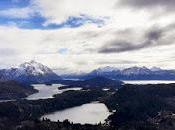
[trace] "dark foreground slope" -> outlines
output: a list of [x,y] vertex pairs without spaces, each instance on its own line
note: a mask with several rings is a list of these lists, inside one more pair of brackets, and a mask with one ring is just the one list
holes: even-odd
[[122,88],[115,94],[108,98],[105,102],[110,109],[115,109],[117,110],[114,114],[109,117],[109,120],[111,120],[111,125],[121,129],[124,130],[128,130],[132,129],[137,130],[150,130],[154,129],[163,130],[174,130],[175,128],[175,114],[174,116],[175,110],[175,84],[171,84],[167,85],[164,84],[160,85],[126,85]]
[[[161,84],[163,85],[125,85],[117,91],[115,90],[103,91],[99,88],[80,91],[69,91],[64,93],[60,95],[56,95],[54,99],[49,99],[34,101],[20,101],[16,102],[0,103],[0,127],[3,130],[175,130],[175,84],[171,84],[167,85]],[[67,121],[61,122],[52,122],[48,120],[39,121],[38,118],[45,113],[52,112],[79,105],[89,102],[98,100],[101,102],[105,103],[110,110],[116,110],[108,119],[109,124],[87,125],[73,124]]]
[[[90,91],[68,91],[64,93],[57,95],[54,96],[56,97],[52,99],[38,100],[34,101],[20,100],[22,101],[8,102],[0,103],[0,129],[4,130],[8,129],[13,130],[17,130],[18,126],[22,127],[26,125],[30,125],[30,123],[23,123],[26,122],[33,122],[33,123],[40,118],[40,116],[41,116],[47,113],[53,112],[58,110],[62,110],[68,108],[81,105],[87,103],[98,100],[102,97],[105,97],[106,93],[106,92],[98,90],[94,90]],[[52,123],[52,124],[48,130],[54,130],[54,123]],[[33,126],[34,130],[37,130],[37,123],[35,127],[35,125]]]
[[48,120],[43,120],[45,121],[37,121],[31,122],[29,121],[22,123],[26,125],[17,129],[20,130],[118,130],[114,128],[115,127],[105,126],[100,124],[96,125],[91,125],[87,124],[83,125],[79,124],[73,124],[71,123],[67,120],[66,120],[63,122],[52,122]]
[[0,100],[6,100],[17,99],[24,98],[36,92],[38,91],[32,88],[34,87],[30,86],[24,86],[14,81],[0,81]]

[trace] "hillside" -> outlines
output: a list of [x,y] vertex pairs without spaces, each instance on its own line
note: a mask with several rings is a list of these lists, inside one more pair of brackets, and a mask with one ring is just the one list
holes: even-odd
[[63,87],[75,87],[90,88],[120,88],[123,83],[122,81],[117,80],[113,80],[105,77],[99,76],[91,78],[90,79],[82,80],[60,80],[59,83],[66,85],[68,85]]
[[17,99],[24,98],[36,92],[38,91],[36,90],[34,90],[32,86],[28,87],[22,85],[14,81],[0,81],[0,100],[8,100]]
[[109,97],[105,100],[105,104],[112,110],[117,110],[114,114],[109,117],[109,120],[111,120],[111,125],[120,128],[128,130],[132,129],[137,130],[174,130],[175,128],[174,120],[175,116],[174,117],[175,109],[175,102],[174,104],[175,96],[174,98],[175,92],[175,84],[170,84],[168,85],[164,84],[161,84],[157,85],[125,85],[120,89],[119,89],[117,93]]

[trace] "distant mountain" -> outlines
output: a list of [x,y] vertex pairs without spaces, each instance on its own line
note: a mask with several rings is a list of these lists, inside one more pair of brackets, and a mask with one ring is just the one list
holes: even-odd
[[109,79],[124,80],[175,80],[175,70],[167,70],[156,67],[150,68],[150,69],[146,67],[133,67],[122,69],[121,69],[114,67],[106,66],[108,67],[99,68],[89,73],[75,74],[70,74],[62,75],[62,77],[59,76],[55,73],[48,67],[44,65],[33,60],[32,61],[23,63],[24,64],[19,65],[19,67],[7,69],[1,69],[0,72],[0,81],[14,80],[24,84],[43,83],[51,83],[59,81],[63,79],[65,80],[68,79],[74,79],[79,80],[77,79],[86,80],[91,79],[97,77],[104,77]]
[[22,85],[14,81],[0,81],[0,100],[8,100],[17,99],[24,98],[36,92],[38,91],[34,89],[33,88],[32,86],[28,86],[28,87]]
[[157,71],[161,71],[162,69],[158,67],[153,67],[152,66],[151,71],[156,72]]
[[60,77],[49,68],[47,66],[43,65],[42,64],[32,60],[33,61],[22,63],[19,67],[15,68],[7,69],[0,70],[0,79],[4,81],[5,80],[13,80],[18,81],[22,83],[30,83],[28,84],[35,83],[41,83],[48,82],[48,81],[60,79]]
[[128,68],[120,71],[122,75],[130,76],[131,75],[148,75],[152,73],[151,70],[147,69],[149,68],[143,67],[131,67],[133,68]]
[[150,69],[146,67],[132,67],[123,69],[119,69],[114,67],[103,67],[105,68],[100,68],[93,71],[87,74],[84,78],[90,78],[98,76],[102,76],[114,79],[125,80],[175,80],[175,70],[165,70],[160,68],[154,67]]

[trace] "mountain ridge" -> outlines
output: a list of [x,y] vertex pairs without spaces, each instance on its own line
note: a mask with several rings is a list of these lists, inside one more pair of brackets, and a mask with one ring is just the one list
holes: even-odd
[[23,83],[27,84],[38,83],[46,83],[57,80],[66,79],[88,79],[99,76],[113,79],[122,80],[175,80],[175,70],[169,70],[156,67],[149,68],[142,66],[144,67],[137,67],[137,66],[126,68],[120,69],[122,68],[112,67],[108,66],[96,69],[88,73],[76,74],[70,74],[57,76],[59,75],[52,71],[52,69],[44,65],[33,60],[32,60],[28,62],[25,62],[17,67],[8,69],[1,69],[0,72],[0,81],[9,80],[14,80]]
[[85,78],[97,76],[101,76],[108,77],[116,79],[125,80],[175,80],[175,70],[169,70],[163,69],[156,67],[150,68],[150,69],[146,67],[139,67],[135,66],[133,67],[126,68],[122,69],[119,69],[114,67],[112,71],[110,70],[112,69],[107,70],[105,66],[104,68],[99,68],[92,71],[85,76]]

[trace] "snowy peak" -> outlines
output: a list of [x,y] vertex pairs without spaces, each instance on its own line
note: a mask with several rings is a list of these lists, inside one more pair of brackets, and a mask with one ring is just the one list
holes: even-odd
[[131,67],[133,68],[128,68],[123,70],[122,73],[122,74],[127,75],[131,75],[134,74],[132,75],[146,74],[150,74],[151,72],[151,70],[145,67]]
[[107,66],[107,67],[100,68],[95,71],[104,72],[108,72],[119,71],[119,69],[114,67]]
[[53,71],[49,68],[46,66],[44,66],[44,65],[33,60],[29,62],[26,62],[22,64],[19,66],[19,70],[23,73],[31,75],[35,75],[35,76],[39,75],[43,75],[53,73]]
[[157,71],[162,71],[162,69],[158,67],[152,67],[150,70],[154,72]]
[[175,78],[175,70],[170,70],[162,69],[157,67],[149,68],[142,66],[144,67],[140,67],[134,66],[136,67],[133,67],[122,69],[106,67],[97,69],[89,73],[87,76],[89,79],[89,77],[102,76],[114,79],[127,80],[174,80]]
[[112,67],[106,66],[108,67],[99,68],[93,71],[92,71],[90,75],[95,75],[100,76],[104,74],[105,72],[105,74],[110,73],[115,73],[120,72],[120,70],[114,67]]
[[123,69],[121,70],[115,67],[111,67],[107,66],[107,67],[100,68],[93,71],[93,72],[97,74],[110,73],[119,73],[125,75],[132,75],[135,74],[133,75],[144,74],[148,74],[152,72],[151,70],[145,67],[134,67]]
[[35,83],[42,83],[49,82],[53,80],[57,80],[61,78],[49,68],[46,66],[33,60],[32,61],[23,63],[19,67],[15,68],[7,69],[0,70],[0,80],[13,80],[18,81],[22,83],[30,83],[28,84]]

